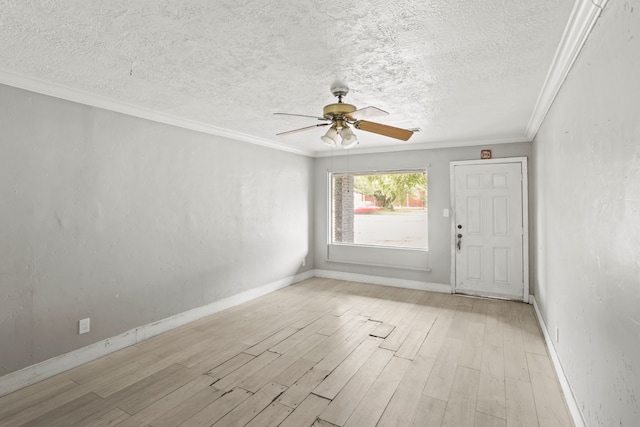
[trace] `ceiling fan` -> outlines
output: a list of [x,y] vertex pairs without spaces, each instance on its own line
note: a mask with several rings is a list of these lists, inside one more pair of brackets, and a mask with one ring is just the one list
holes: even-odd
[[324,126],[330,126],[325,135],[321,137],[322,141],[332,147],[338,146],[339,137],[341,140],[341,146],[346,149],[353,147],[359,142],[349,125],[361,130],[405,141],[412,137],[413,131],[369,121],[363,119],[371,117],[388,115],[389,113],[376,107],[371,106],[360,109],[356,109],[354,105],[343,103],[342,99],[346,96],[349,90],[348,86],[335,84],[331,89],[331,93],[338,98],[338,102],[326,105],[323,109],[323,117],[298,114],[282,113],[273,113],[277,115],[283,115],[314,118],[325,122],[301,128],[279,133],[277,135],[286,135]]

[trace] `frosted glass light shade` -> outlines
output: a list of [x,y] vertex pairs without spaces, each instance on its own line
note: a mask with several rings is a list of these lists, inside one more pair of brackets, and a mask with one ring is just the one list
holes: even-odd
[[326,144],[333,147],[337,144],[338,133],[336,128],[332,126],[326,133],[325,135],[321,137],[321,140]]
[[350,148],[354,146],[358,143],[358,140],[356,136],[352,131],[350,128],[346,127],[341,130],[340,134],[342,138],[342,147],[346,149]]

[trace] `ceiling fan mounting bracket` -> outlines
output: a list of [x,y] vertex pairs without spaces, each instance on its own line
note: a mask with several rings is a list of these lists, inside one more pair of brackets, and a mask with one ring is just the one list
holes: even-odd
[[349,90],[349,88],[345,85],[338,85],[340,84],[331,87],[331,93],[336,97],[338,97],[340,103],[341,101],[342,103],[342,97],[344,97],[348,94]]

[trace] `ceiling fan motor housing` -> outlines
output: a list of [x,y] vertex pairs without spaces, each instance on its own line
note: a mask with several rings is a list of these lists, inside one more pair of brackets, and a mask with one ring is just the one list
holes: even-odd
[[323,117],[327,119],[332,120],[342,118],[346,115],[356,111],[356,107],[354,105],[343,103],[336,103],[330,104],[325,106],[323,110]]

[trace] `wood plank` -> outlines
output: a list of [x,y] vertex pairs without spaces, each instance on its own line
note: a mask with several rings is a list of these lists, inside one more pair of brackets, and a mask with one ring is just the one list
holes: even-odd
[[376,322],[355,320],[353,325],[344,328],[338,333],[330,337],[321,344],[304,355],[304,358],[321,364],[318,369],[327,370],[331,371],[349,355],[369,334],[372,329],[375,328]]
[[299,359],[273,378],[273,382],[289,387],[297,381],[315,365],[315,362],[310,361],[305,359]]
[[[274,335],[286,330],[293,330],[292,334],[296,332],[301,328],[294,328],[288,325],[292,323],[297,319],[307,315],[307,313],[303,312],[302,307],[281,307],[278,313],[271,313],[263,310],[267,307],[262,306],[260,316],[247,323],[244,331],[240,334],[243,338],[242,343],[246,344],[250,347],[257,346],[266,341],[271,341],[273,345],[287,338],[287,337],[278,340]],[[269,347],[261,351],[267,351]]]
[[275,383],[270,383],[244,401],[228,413],[213,425],[219,427],[243,426],[248,423],[260,413],[276,399],[281,394],[287,389],[285,387]]
[[507,426],[511,427],[537,427],[539,426],[533,394],[532,388],[530,383],[507,377],[505,378],[506,394]]
[[281,424],[289,415],[294,409],[276,402],[273,402],[245,426],[248,427],[275,427]]
[[312,427],[340,427],[333,424],[319,418],[313,423]]
[[75,382],[67,379],[62,379],[53,383],[49,387],[40,388],[37,384],[30,386],[15,393],[4,396],[0,399],[0,420],[11,416],[58,395],[78,386]]
[[[529,382],[530,378],[528,368],[520,323],[517,314],[511,309],[506,309],[503,326],[503,331],[505,366],[505,377],[507,377]],[[510,307],[510,304],[504,307]]]
[[224,396],[226,392],[218,389],[212,386],[209,386],[169,410],[160,417],[153,420],[150,424],[154,427],[174,427],[180,425],[187,420],[206,408],[214,402]]
[[188,347],[188,351],[181,351],[181,356],[173,360],[177,363],[188,368],[191,368],[203,361],[211,358],[213,349],[223,349],[228,347],[232,347],[236,344],[233,339],[225,338],[210,337],[210,339],[204,340],[194,345]]
[[437,358],[439,353],[446,338],[447,338],[448,330],[452,321],[452,316],[448,316],[440,313],[434,322],[418,353],[418,355],[429,358]]
[[238,388],[224,394],[218,399],[214,401],[191,417],[186,421],[179,425],[182,427],[211,426],[243,402],[253,395],[252,393]]
[[378,422],[377,427],[402,427],[410,424],[419,402],[423,390],[427,382],[428,378],[435,363],[435,359],[418,357],[408,368],[397,389]]
[[313,394],[330,399],[335,398],[338,393],[350,379],[373,353],[380,343],[380,339],[369,337],[364,340],[337,368],[330,373],[328,377],[313,390]]
[[[317,307],[313,310],[304,310],[300,312],[301,316],[293,322],[289,322],[288,326],[301,330],[306,328],[310,329],[305,333],[315,333],[324,326],[322,319],[327,315],[321,307]],[[321,303],[321,300],[316,300],[316,304]]]
[[201,375],[187,383],[141,410],[134,415],[129,417],[118,426],[120,427],[135,427],[149,424],[167,413],[176,407],[209,387],[212,381],[208,376]]
[[412,326],[405,324],[401,324],[396,327],[380,345],[381,348],[390,350],[397,351],[407,338],[409,334],[412,330]]
[[208,338],[207,337],[204,332],[184,326],[173,330],[165,334],[159,335],[157,340],[150,342],[147,340],[135,345],[141,350],[164,357],[179,351],[183,351],[192,345]]
[[119,391],[124,389],[139,381],[160,371],[172,365],[174,361],[170,358],[160,358],[159,356],[151,355],[157,359],[149,363],[141,363],[134,365],[132,370],[127,370],[126,374],[121,373],[118,377],[112,380],[108,378],[103,379],[99,378],[86,384],[90,386],[95,393],[104,398],[108,397]]
[[376,425],[388,403],[392,397],[411,362],[405,359],[393,357],[383,370],[345,423],[345,427],[351,427],[372,426]]
[[325,411],[320,416],[320,418],[340,426],[344,425],[347,420],[376,379],[393,356],[393,352],[391,351],[378,348],[360,368],[356,373],[339,392]]
[[464,340],[469,324],[469,320],[472,309],[470,306],[459,306],[456,310],[446,337]]
[[96,413],[104,413],[109,412],[104,409],[102,398],[94,393],[88,393],[82,396],[43,414],[37,418],[31,420],[27,423],[31,427],[63,427],[81,424],[82,420]]
[[27,423],[61,406],[63,406],[91,392],[91,384],[82,384],[55,395],[34,405],[28,407],[8,417],[1,420],[2,427],[6,427],[19,426]]
[[323,411],[324,411],[331,401],[313,394],[309,394],[305,400],[301,402],[298,406],[284,421],[279,427],[296,427],[311,426],[318,416]]
[[298,329],[290,327],[285,327],[262,341],[252,346],[246,350],[244,350],[245,353],[257,356],[272,347],[275,346],[295,333],[298,332]]
[[531,384],[533,392],[538,421],[541,426],[560,426],[572,427],[572,422],[569,417],[567,408],[559,385],[549,358],[545,356],[533,353],[527,353],[527,358],[531,376]]
[[314,334],[325,325],[322,321],[316,321],[293,334],[270,348],[269,351],[276,353],[283,354],[289,351],[293,348],[299,343],[304,341]]
[[479,371],[461,366],[458,366],[444,418],[442,427],[473,427],[475,417],[478,391],[479,381]]
[[240,384],[247,378],[262,369],[281,355],[269,351],[264,353],[245,364],[238,369],[232,372],[220,380],[215,382],[214,386],[219,389],[229,391]]
[[458,361],[458,364],[469,368],[479,370],[481,366],[484,341],[485,326],[484,323],[470,322],[467,329]]
[[235,371],[249,362],[255,358],[255,356],[243,352],[237,354],[223,363],[222,363],[206,373],[211,379],[212,383],[226,376]]
[[424,395],[421,395],[416,408],[413,414],[411,422],[409,426],[416,427],[420,426],[439,427],[442,425],[447,405],[447,402]]
[[402,344],[400,346],[396,352],[395,356],[411,360],[415,359],[427,336],[432,326],[436,319],[435,316],[427,321],[422,321],[422,325],[413,327]]
[[115,393],[108,398],[108,403],[119,408],[132,415],[193,380],[198,375],[180,365],[174,364],[120,391]]
[[145,356],[145,353],[135,346],[131,346],[90,362],[64,373],[63,376],[70,379],[79,384],[83,384],[92,381],[97,377],[102,376],[122,366],[122,364],[129,364],[138,358]]
[[100,395],[100,387],[110,387],[124,383],[129,386],[130,377],[143,369],[147,366],[157,362],[162,359],[158,356],[153,354],[139,354],[137,353],[133,360],[121,363],[120,365],[106,371],[99,370],[100,374],[96,374],[91,380],[81,384],[84,390],[93,391]]
[[320,334],[314,333],[305,339],[299,342],[293,346],[288,350],[281,354],[289,356],[296,358],[299,358],[313,350],[313,349],[323,345],[323,343],[327,340],[327,336]]
[[462,345],[462,340],[454,338],[446,338],[440,351],[423,392],[424,394],[437,399],[448,401],[453,384],[457,367],[457,361]]
[[304,375],[284,393],[278,398],[278,402],[279,402],[292,408],[296,408],[311,392],[314,389],[326,378],[329,372],[313,368]]
[[506,419],[502,418],[495,417],[481,412],[476,412],[475,417],[474,423],[474,427],[507,427],[507,423]]
[[296,357],[288,355],[282,355],[267,365],[262,369],[249,376],[238,385],[244,389],[255,393],[256,392],[270,382],[272,382],[273,378],[278,375],[291,366],[298,360]]
[[325,335],[330,336],[334,334],[348,324],[352,319],[356,317],[357,313],[345,313],[341,315],[332,314],[333,318],[326,322],[325,326],[317,331],[317,333]]
[[388,337],[388,336],[395,328],[395,326],[390,324],[380,323],[370,334],[370,336],[376,337],[384,339]]
[[497,301],[488,301],[486,313],[485,334],[485,344],[502,347],[504,345],[503,338],[503,317],[502,304]]
[[111,410],[94,418],[89,417],[83,421],[83,427],[109,427],[119,425],[131,416],[117,407]]
[[496,346],[488,344],[484,346],[482,362],[480,372],[480,377],[477,404],[476,410],[483,413],[494,416],[498,418],[506,419],[506,394],[504,370],[504,356],[503,347]]
[[518,314],[522,329],[523,340],[525,347],[525,352],[534,353],[545,356],[547,355],[547,349],[540,327],[536,318],[533,306],[527,304],[523,304],[518,310]]
[[235,343],[228,345],[222,342],[220,347],[210,352],[210,354],[205,357],[195,361],[192,363],[187,363],[184,361],[180,362],[182,365],[203,373],[211,370],[235,356],[249,347],[245,344],[239,343]]

